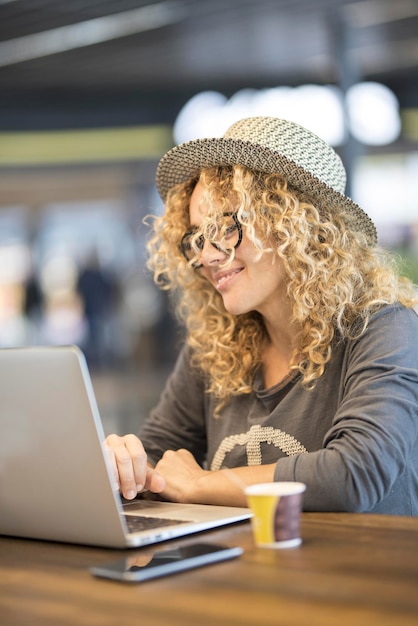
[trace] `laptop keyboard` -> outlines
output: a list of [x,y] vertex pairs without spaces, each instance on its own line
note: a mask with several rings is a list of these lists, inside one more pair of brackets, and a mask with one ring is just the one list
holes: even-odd
[[133,515],[124,515],[128,527],[128,531],[131,533],[163,527],[175,525],[188,522],[186,520],[172,519],[153,517]]

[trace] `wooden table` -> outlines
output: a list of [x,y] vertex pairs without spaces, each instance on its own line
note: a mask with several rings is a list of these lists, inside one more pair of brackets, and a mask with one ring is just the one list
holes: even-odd
[[140,624],[144,626],[268,626],[272,625],[299,626],[391,626],[418,625],[418,519],[356,514],[304,514],[302,519],[303,543],[299,548],[284,550],[261,549],[254,546],[249,522],[158,545],[157,550],[202,540],[242,546],[246,552],[237,559],[139,584],[126,584],[94,578],[88,571],[89,566],[125,556],[127,552],[7,538],[0,538],[0,626],[75,626],[80,625],[119,626]]

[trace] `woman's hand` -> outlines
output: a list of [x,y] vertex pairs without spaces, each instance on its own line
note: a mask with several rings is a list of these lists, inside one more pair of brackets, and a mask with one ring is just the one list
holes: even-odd
[[218,471],[209,471],[202,469],[190,452],[184,449],[180,449],[176,451],[166,451],[161,459],[156,465],[156,470],[165,480],[166,486],[162,492],[163,496],[169,500],[179,502],[246,507],[247,501],[244,490],[245,486],[251,484],[259,482],[270,482],[274,480],[275,464],[259,466],[241,467],[230,469],[222,469]]
[[243,488],[247,484],[273,481],[275,464],[209,471],[202,469],[190,452],[184,449],[166,451],[154,469],[148,464],[146,453],[141,442],[135,435],[130,434],[125,436],[109,435],[106,441],[114,471],[115,479],[123,496],[127,499],[132,499],[141,491],[148,490],[154,493],[159,493],[165,498],[173,502],[190,503],[200,503],[235,506],[246,506],[246,499]]
[[155,468],[159,475],[164,477],[166,485],[161,494],[170,501],[186,503],[192,503],[203,502],[202,495],[199,488],[201,479],[210,474],[210,472],[203,470],[189,451],[185,449],[180,449],[176,451],[170,450],[166,451],[158,463]]
[[162,492],[165,487],[165,480],[159,475],[157,471],[148,465],[146,453],[140,440],[135,435],[131,434],[120,436],[113,434],[106,437],[106,444],[113,469],[116,482],[123,496],[127,499],[133,499],[140,491],[147,490],[156,493]]

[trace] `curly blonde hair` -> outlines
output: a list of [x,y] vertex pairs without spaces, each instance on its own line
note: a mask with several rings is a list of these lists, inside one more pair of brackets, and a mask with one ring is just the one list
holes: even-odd
[[[412,282],[398,274],[393,257],[385,250],[370,247],[364,234],[350,228],[350,215],[335,207],[318,209],[307,196],[290,187],[281,175],[255,172],[239,165],[202,170],[200,177],[205,189],[205,201],[212,207],[198,232],[209,237],[220,213],[234,208],[244,233],[253,243],[260,255],[273,250],[285,268],[288,296],[293,312],[293,320],[300,329],[297,335],[290,367],[300,371],[303,384],[308,388],[313,386],[323,373],[335,341],[360,336],[365,330],[372,314],[381,306],[399,301],[408,308],[417,303]],[[203,371],[207,379],[207,391],[217,397],[222,405],[231,395],[250,393],[268,339],[261,315],[255,312],[235,316],[226,311],[220,293],[183,257],[179,244],[184,233],[190,229],[189,214],[189,200],[198,179],[194,179],[173,188],[168,196],[165,215],[153,218],[153,231],[148,243],[149,265],[157,285],[176,294],[176,313],[187,329],[187,343],[192,349],[192,363]]]

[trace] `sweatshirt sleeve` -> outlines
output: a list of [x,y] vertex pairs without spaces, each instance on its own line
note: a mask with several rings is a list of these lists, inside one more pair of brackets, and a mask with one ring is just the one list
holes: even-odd
[[139,435],[151,463],[156,464],[166,450],[177,450],[184,447],[189,450],[200,464],[204,463],[207,449],[204,410],[205,387],[203,378],[190,365],[190,350],[184,346],[179,356],[173,371],[169,378],[163,391],[159,402],[142,428]]
[[305,510],[326,511],[348,511],[357,512],[379,510],[379,504],[396,490],[397,481],[410,481],[412,492],[417,489],[418,471],[418,352],[417,348],[418,330],[418,318],[414,311],[400,307],[387,307],[373,317],[366,332],[358,339],[350,342],[340,386],[340,402],[332,424],[325,436],[322,449],[304,454],[278,459],[275,472],[275,480],[298,480],[307,485],[304,503]]

